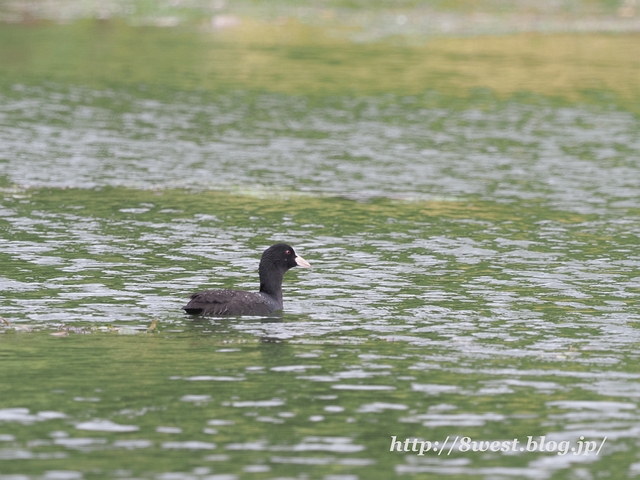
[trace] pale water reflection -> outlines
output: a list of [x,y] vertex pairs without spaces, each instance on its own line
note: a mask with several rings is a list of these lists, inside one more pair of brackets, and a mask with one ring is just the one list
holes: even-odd
[[[635,193],[639,186],[634,159],[640,150],[640,136],[634,114],[585,106],[559,107],[501,102],[480,97],[479,105],[458,111],[436,107],[441,97],[412,96],[409,103],[401,97],[330,98],[325,104],[302,97],[279,95],[225,95],[213,100],[193,94],[180,94],[176,103],[129,99],[115,111],[93,103],[105,95],[117,97],[119,93],[67,88],[57,92],[35,87],[22,87],[17,94],[2,99],[3,128],[0,135],[7,156],[0,169],[6,178],[20,185],[68,187],[127,186],[141,188],[194,187],[233,190],[267,196],[338,195],[361,199],[378,196],[405,199],[443,198],[459,199],[475,196],[495,201],[532,203],[581,214],[606,214],[608,208],[637,208]],[[122,207],[121,211],[133,215],[146,213],[152,205]]]

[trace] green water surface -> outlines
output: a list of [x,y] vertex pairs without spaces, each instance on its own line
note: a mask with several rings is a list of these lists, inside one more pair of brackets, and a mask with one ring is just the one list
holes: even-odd
[[[122,20],[0,24],[0,480],[106,478],[208,479],[528,478],[533,479],[628,478],[639,472],[638,350],[640,141],[637,33],[620,33],[398,38],[358,43],[347,33],[322,25],[257,15],[225,29],[135,27]],[[190,293],[205,288],[257,289],[257,262],[263,249],[279,240],[291,243],[314,268],[289,271],[284,280],[285,309],[280,317],[233,319],[190,318],[180,311]],[[463,437],[480,442],[520,442],[510,451],[465,451]],[[439,442],[428,452],[394,450],[392,439]],[[526,450],[543,436],[549,451]],[[599,453],[579,450],[584,441],[595,442]],[[575,450],[558,455],[560,441]]]

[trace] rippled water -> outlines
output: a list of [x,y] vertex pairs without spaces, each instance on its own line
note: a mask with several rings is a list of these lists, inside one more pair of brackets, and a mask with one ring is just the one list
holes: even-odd
[[212,99],[194,94],[178,94],[180,102],[172,103],[138,99],[111,91],[98,92],[76,88],[61,91],[15,86],[11,96],[4,96],[0,112],[3,118],[4,174],[13,182],[35,186],[82,187],[121,185],[142,188],[190,187],[197,186],[221,189],[257,185],[268,190],[271,186],[316,194],[331,194],[361,198],[376,196],[418,199],[442,196],[463,200],[471,196],[502,203],[507,200],[538,203],[559,210],[590,214],[607,214],[607,207],[639,208],[634,199],[638,188],[637,163],[640,141],[636,116],[630,113],[585,107],[557,108],[543,104],[529,105],[481,98],[467,108],[453,110],[431,106],[446,103],[435,94],[406,97],[339,97],[320,100],[294,96],[234,94]]
[[[175,92],[161,99],[125,90],[100,90],[55,84],[13,85],[0,96],[1,259],[0,284],[0,479],[151,478],[167,479],[320,478],[327,480],[369,478],[624,478],[638,474],[638,367],[640,272],[638,245],[640,126],[637,115],[603,105],[561,105],[545,99],[500,101],[481,91],[461,102],[429,91],[421,95],[311,96],[240,92],[227,93]],[[257,289],[257,262],[264,247],[285,239],[314,266],[311,271],[294,269],[285,276],[285,310],[280,319],[192,319],[180,310],[190,292],[209,287]],[[478,441],[520,441],[513,451],[464,451],[463,436]],[[597,441],[600,453],[557,455],[561,441],[576,449],[585,441]],[[447,449],[424,453],[404,439],[445,443]],[[526,451],[544,441],[549,450]]]

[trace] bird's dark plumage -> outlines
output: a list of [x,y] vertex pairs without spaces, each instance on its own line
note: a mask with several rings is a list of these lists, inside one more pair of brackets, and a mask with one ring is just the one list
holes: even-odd
[[283,277],[287,270],[293,267],[298,266],[309,268],[310,264],[296,253],[294,249],[288,244],[280,243],[272,246],[264,251],[259,266],[260,288],[259,292],[252,292],[233,290],[211,290],[199,292],[192,295],[190,300],[183,308],[188,314],[214,315],[219,316],[266,315],[283,308],[282,285]]

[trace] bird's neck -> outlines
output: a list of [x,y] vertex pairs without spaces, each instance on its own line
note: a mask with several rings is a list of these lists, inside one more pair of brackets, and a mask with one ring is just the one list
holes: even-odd
[[283,299],[282,294],[282,285],[284,272],[279,270],[271,270],[267,276],[267,268],[261,264],[259,268],[260,284],[260,291],[274,297],[281,304]]

